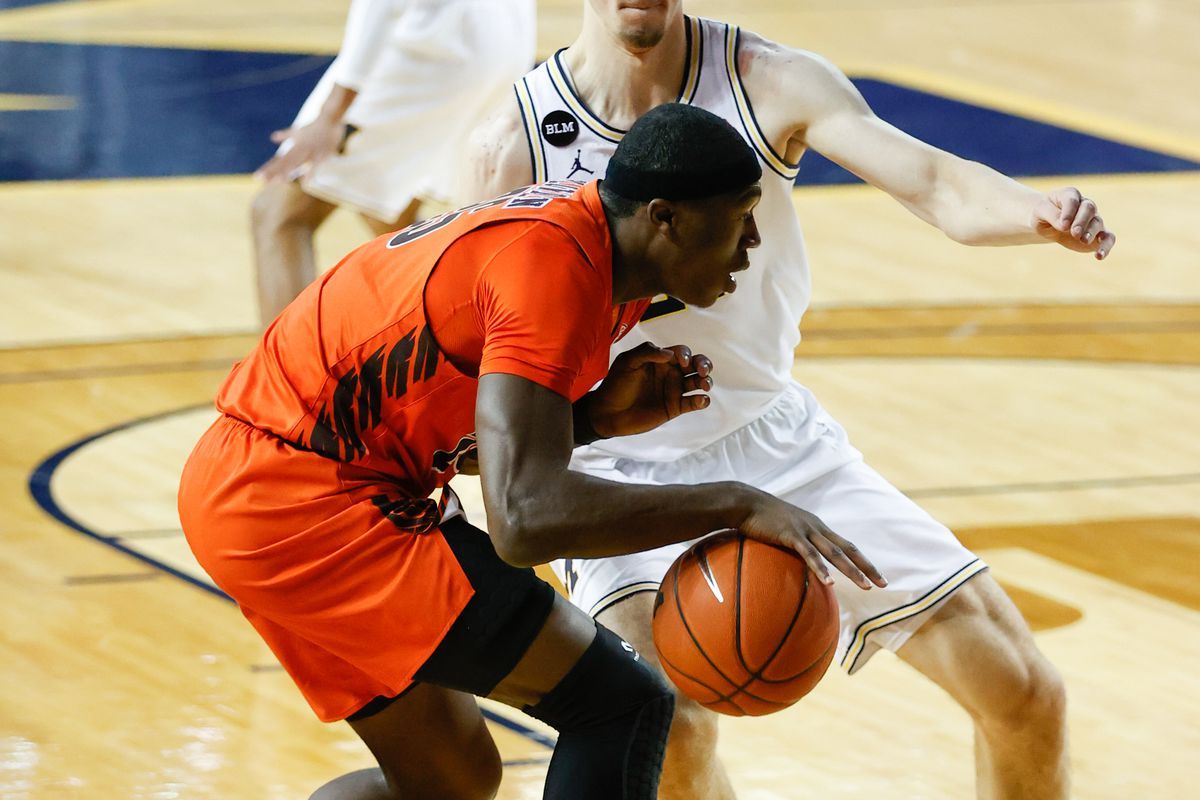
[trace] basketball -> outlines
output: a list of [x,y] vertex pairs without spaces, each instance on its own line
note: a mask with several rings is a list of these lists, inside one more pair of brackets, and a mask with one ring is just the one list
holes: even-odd
[[652,624],[654,641],[663,670],[683,694],[715,712],[736,716],[769,714],[792,705],[815,687],[831,663],[839,636],[839,611],[832,589],[821,581],[795,551],[764,544],[731,531],[708,536],[683,553],[668,569],[656,598]]

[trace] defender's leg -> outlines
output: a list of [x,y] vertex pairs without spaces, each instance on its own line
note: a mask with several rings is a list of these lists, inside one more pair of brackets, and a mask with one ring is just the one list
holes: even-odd
[[975,577],[960,589],[900,649],[897,655],[944,688],[971,716],[974,722],[978,797],[990,800],[1005,798],[1066,798],[1069,790],[1066,707],[1066,695],[1061,676],[1035,645],[1031,632],[1015,606],[992,577],[986,573]]

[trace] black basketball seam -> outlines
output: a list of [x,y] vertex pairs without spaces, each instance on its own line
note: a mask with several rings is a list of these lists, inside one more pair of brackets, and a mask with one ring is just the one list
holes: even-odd
[[724,694],[719,690],[678,667],[674,662],[659,653],[660,662],[667,664],[674,671],[717,695],[717,699],[701,703],[707,707],[723,702],[728,702],[744,714],[752,716],[732,699],[739,695],[744,695],[763,704],[785,708],[793,704],[764,698],[747,691],[742,686],[728,694]]
[[[717,699],[701,705],[710,706],[723,702],[728,702],[744,715],[750,715],[732,699],[741,694],[766,705],[786,708],[793,704],[762,698],[746,689],[757,680],[767,684],[785,683],[814,668],[836,644],[836,639],[819,657],[790,679],[773,680],[761,678],[761,671],[751,671],[746,663],[740,647],[740,586],[741,566],[745,537],[738,533],[738,562],[735,580],[736,589],[735,604],[735,651],[749,677],[744,683],[736,683],[715,664],[695,637],[684,613],[678,590],[679,581],[678,577],[683,565],[682,557],[673,567],[672,595],[680,620],[697,651],[717,674],[730,685],[735,687],[731,693],[726,694],[680,669],[659,651],[659,658],[682,676],[717,694]],[[806,567],[804,590],[792,621],[775,651],[762,668],[767,668],[778,653],[793,628],[807,597],[809,575]],[[694,558],[690,552],[686,556]]]
[[775,679],[759,678],[758,680],[766,684],[780,684],[787,683],[796,679],[813,669],[838,645],[836,638],[810,665],[799,672],[786,678]]
[[[739,535],[738,544],[739,548],[736,575],[736,595],[735,610],[736,618],[735,651],[744,670],[751,676],[749,681],[742,686],[747,686],[755,680],[762,680],[761,675],[770,665],[782,649],[795,625],[798,619],[806,601],[809,582],[809,569],[805,566],[805,577],[803,590],[795,609],[791,620],[786,630],[779,640],[774,650],[758,670],[750,669],[741,647],[740,630],[740,606],[741,572],[744,541],[745,537]],[[802,674],[814,665],[811,664],[798,674]],[[776,681],[763,680],[768,684]]]
[[796,606],[792,619],[780,640],[775,650],[767,659],[759,672],[759,676],[767,669],[782,649],[789,637],[804,607],[807,597],[810,578],[810,571],[806,565],[804,565],[804,584],[801,596]]
[[[738,683],[725,674],[710,658],[693,633],[683,610],[678,591],[679,582],[678,573],[672,587],[672,591],[678,614],[687,634],[698,652],[720,677],[733,687],[735,692],[739,689]],[[688,556],[694,558],[689,550]]]

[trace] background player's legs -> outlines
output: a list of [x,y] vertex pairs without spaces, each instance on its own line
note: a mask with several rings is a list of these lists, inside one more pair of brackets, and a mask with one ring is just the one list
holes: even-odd
[[312,800],[388,800],[399,797],[415,800],[442,798],[453,800],[490,800],[498,790],[502,769],[499,755],[474,698],[467,694],[426,684],[417,684],[411,690],[376,714],[348,723],[363,740],[381,767],[347,774],[325,785],[312,795]]
[[[716,754],[718,731],[718,715],[676,691],[676,703],[659,790],[659,800],[732,800],[735,796],[724,766]],[[615,632],[635,647],[650,663],[659,668],[650,625],[655,594],[648,591],[632,595],[605,609],[596,616],[596,621]]]
[[945,689],[971,716],[975,725],[977,796],[989,800],[1004,798],[1062,798],[1068,795],[1069,778],[1065,690],[1058,672],[1037,648],[1030,631],[1017,609],[991,575],[979,574],[952,595],[896,654]]
[[294,181],[270,181],[263,186],[253,201],[251,219],[256,264],[260,318],[265,327],[316,277],[313,234],[337,206],[306,194]]

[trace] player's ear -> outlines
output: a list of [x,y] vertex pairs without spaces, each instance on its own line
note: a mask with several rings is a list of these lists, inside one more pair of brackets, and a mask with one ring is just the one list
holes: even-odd
[[647,203],[647,211],[651,223],[658,229],[665,234],[676,224],[676,210],[670,201],[655,198]]

